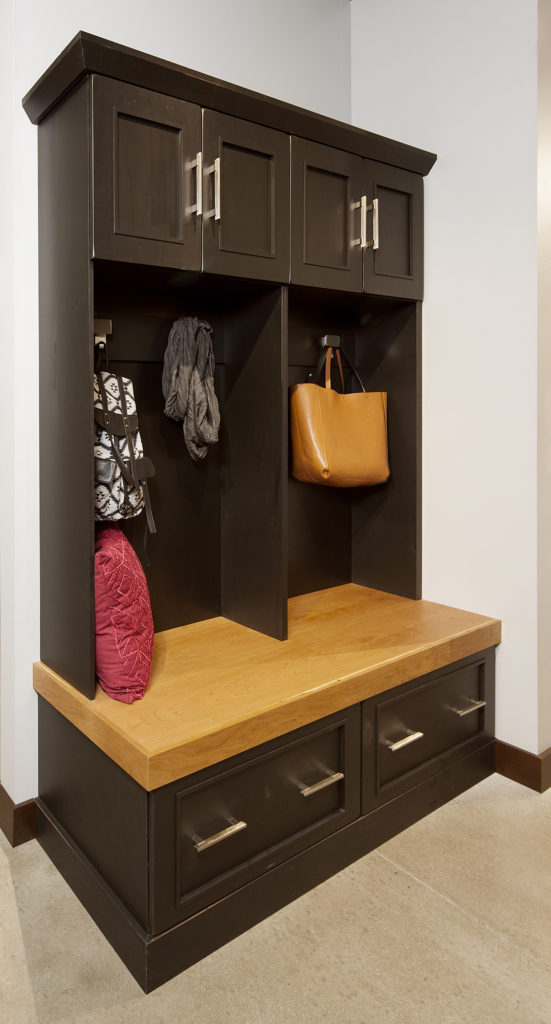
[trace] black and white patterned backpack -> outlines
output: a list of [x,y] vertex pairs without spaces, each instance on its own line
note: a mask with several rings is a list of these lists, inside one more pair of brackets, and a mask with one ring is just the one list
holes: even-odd
[[145,507],[148,526],[151,533],[156,532],[148,492],[147,479],[155,475],[154,467],[150,459],[144,456],[132,381],[107,371],[102,371],[94,375],[94,413],[95,427],[94,450],[95,476],[95,521],[126,519],[139,515]]

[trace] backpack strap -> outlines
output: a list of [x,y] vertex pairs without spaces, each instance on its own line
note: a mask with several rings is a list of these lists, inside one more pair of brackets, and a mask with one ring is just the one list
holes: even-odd
[[119,386],[119,390],[123,414],[123,422],[130,460],[132,480],[136,487],[140,487],[140,481],[138,475],[133,439],[131,434],[126,399],[123,382],[121,377],[116,377]]
[[[145,459],[136,460],[133,441],[130,431],[130,421],[134,417],[129,417],[123,383],[121,378],[117,377],[120,393],[123,412],[123,419],[130,458],[133,479],[137,487],[141,487],[143,495],[147,521],[150,533],[156,533],[156,527],[152,511],[146,475],[154,475],[149,472],[149,467],[153,468],[151,460],[147,459],[148,467]],[[138,468],[140,464],[145,471],[144,477],[140,479]],[[136,430],[137,428],[137,415],[136,417]]]

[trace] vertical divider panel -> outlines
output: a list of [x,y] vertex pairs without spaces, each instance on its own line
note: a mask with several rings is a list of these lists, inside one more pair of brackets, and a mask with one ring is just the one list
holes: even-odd
[[90,125],[89,80],[84,81],[53,111],[39,128],[40,368],[40,480],[41,660],[91,700],[95,695],[93,537],[93,453],[92,382],[93,367],[92,278],[89,243],[89,211]]
[[225,329],[225,396],[222,427],[223,448],[222,497],[222,560],[221,593],[222,615],[280,640],[287,639],[287,524],[286,520],[288,473],[287,464],[287,290],[286,286],[257,294],[229,317]]
[[405,303],[388,316],[374,320],[371,325],[358,331],[356,341],[356,360],[368,391],[388,391],[388,427],[390,478],[386,483],[371,488],[361,488],[353,498],[352,515],[352,581],[362,585],[414,599],[421,597],[421,484],[420,303]]

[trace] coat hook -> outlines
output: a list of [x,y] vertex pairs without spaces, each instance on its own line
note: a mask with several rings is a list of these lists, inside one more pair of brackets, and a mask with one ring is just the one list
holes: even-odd
[[99,347],[100,351],[102,351],[106,348],[107,342],[107,336],[112,334],[112,321],[109,319],[100,319],[94,318],[94,345]]
[[339,349],[341,346],[341,341],[340,336],[336,335],[332,335],[326,334],[321,339],[321,344],[324,349],[328,348]]

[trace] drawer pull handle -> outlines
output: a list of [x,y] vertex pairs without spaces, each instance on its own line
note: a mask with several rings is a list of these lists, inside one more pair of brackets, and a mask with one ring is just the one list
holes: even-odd
[[391,752],[395,752],[412,743],[423,738],[424,733],[419,731],[408,730],[407,735],[397,741],[393,742],[387,739],[384,740],[384,745],[388,747]]
[[328,775],[313,785],[307,786],[302,783],[298,783],[301,794],[305,797],[308,797],[344,779],[344,772],[336,772]]
[[205,839],[196,836],[192,837],[196,851],[199,853],[211,847],[237,833],[247,828],[247,823],[244,821],[237,821],[234,819],[230,819],[230,823],[228,827],[213,835]]
[[462,708],[454,707],[449,708],[452,712],[460,717],[463,717],[481,709],[486,706],[486,700],[475,700],[472,698],[465,698],[469,700],[469,704],[465,707]]

